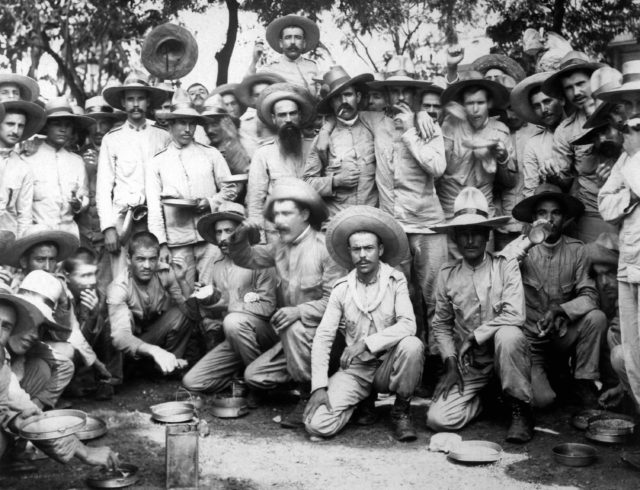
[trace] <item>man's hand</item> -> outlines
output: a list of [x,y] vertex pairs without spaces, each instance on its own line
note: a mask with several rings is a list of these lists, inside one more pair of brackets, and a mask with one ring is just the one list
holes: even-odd
[[405,102],[401,102],[394,105],[393,108],[396,112],[396,113],[393,117],[394,122],[398,123],[402,126],[402,130],[405,131],[415,127],[414,120],[414,114],[409,106]]
[[552,335],[556,332],[560,331],[563,325],[566,325],[568,319],[564,311],[558,305],[554,305],[545,314],[537,323],[537,327],[539,331],[538,335],[540,338]]
[[616,386],[608,389],[599,396],[598,400],[598,404],[605,409],[615,408],[622,402],[624,395],[624,389],[620,383]]
[[76,196],[76,191],[72,191],[70,199],[68,201],[72,211],[76,214],[82,207],[82,200]]
[[157,346],[153,346],[149,352],[154,361],[163,374],[166,375],[171,373],[175,370],[185,366],[186,361],[179,359],[177,359],[175,355]]
[[198,197],[197,202],[195,209],[196,214],[200,214],[207,213],[210,211],[210,205],[209,201],[205,198],[199,198]]
[[305,422],[313,416],[318,408],[322,405],[325,405],[326,409],[331,413],[333,412],[332,406],[331,406],[326,388],[319,388],[313,392],[306,405],[303,415],[303,419]]
[[457,67],[461,62],[464,58],[464,52],[465,54],[464,48],[457,44],[448,46],[447,50],[447,54],[446,63],[448,67]]
[[415,123],[418,129],[418,131],[421,137],[426,140],[430,140],[435,133],[437,124],[429,114],[425,110],[421,110],[415,114]]
[[10,286],[12,282],[13,278],[13,274],[8,270],[0,265],[0,281],[4,282],[6,286]]
[[170,250],[166,243],[160,246],[159,257],[160,262],[164,263],[169,264],[171,263],[172,257]]
[[474,347],[478,345],[472,331],[467,337],[464,341],[460,349],[459,356],[459,369],[463,374],[467,374],[469,366],[473,366],[474,362],[474,356],[473,351]]
[[117,469],[120,463],[119,462],[118,454],[114,452],[107,446],[97,447],[93,447],[82,445],[83,447],[75,454],[79,459],[86,464],[96,466],[103,466],[113,470]]
[[505,145],[502,141],[497,141],[489,148],[496,161],[505,164],[508,157],[508,152]]
[[560,168],[558,163],[553,159],[548,159],[542,162],[539,168],[539,172],[541,176],[545,177],[552,176],[560,174]]
[[111,375],[111,374],[103,363],[98,359],[97,358],[93,365],[94,369],[95,370],[97,375],[100,380],[110,380],[112,376]]
[[462,395],[464,388],[464,383],[462,374],[459,369],[458,364],[455,357],[450,357],[445,360],[446,372],[439,382],[434,392],[433,399],[434,401],[438,399],[442,396],[443,400],[446,400],[450,392],[454,385],[457,385],[459,394]]
[[606,162],[598,165],[595,172],[597,180],[597,184],[600,188],[605,184],[611,174],[612,166]]
[[300,320],[301,316],[300,312],[298,307],[282,307],[275,312],[271,319],[272,324],[278,333],[292,325],[296,321]]
[[80,292],[80,303],[88,312],[92,313],[96,311],[99,303],[99,299],[97,293],[92,287],[91,289],[85,289]]
[[264,43],[262,40],[257,40],[254,45],[254,47],[252,57],[252,62],[255,66],[256,65],[263,55],[265,50]]
[[114,226],[104,230],[105,247],[108,252],[114,254],[120,253],[121,248],[118,234]]
[[353,188],[357,186],[359,181],[360,176],[360,172],[358,168],[354,166],[350,165],[346,167],[341,167],[337,173],[333,174],[333,181],[334,187],[341,188]]
[[174,272],[175,277],[179,281],[183,281],[185,280],[188,267],[187,268],[186,260],[182,257],[177,256],[177,257],[172,258],[170,264]]
[[354,359],[366,351],[366,345],[364,339],[352,345],[345,348],[342,354],[340,361],[341,368],[345,370],[350,366]]
[[230,235],[228,240],[230,244],[236,244],[249,241],[249,237],[259,235],[260,233],[260,225],[249,220],[246,220],[238,226],[234,232]]

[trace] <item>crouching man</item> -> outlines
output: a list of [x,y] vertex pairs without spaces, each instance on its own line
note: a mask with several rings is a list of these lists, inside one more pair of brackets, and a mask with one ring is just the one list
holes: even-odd
[[[313,435],[327,437],[336,434],[347,424],[358,404],[369,396],[372,390],[396,393],[396,399],[391,414],[395,437],[401,441],[411,441],[417,438],[410,419],[410,398],[421,378],[424,358],[424,345],[415,335],[416,324],[405,276],[393,268],[408,253],[408,242],[403,230],[390,215],[373,207],[357,205],[342,211],[334,217],[327,234],[327,247],[336,262],[347,268],[355,267],[348,275],[337,282],[331,294],[327,308],[316,333],[312,350],[312,394],[304,413],[306,431]],[[340,359],[340,369],[328,379],[330,353],[338,328],[344,329],[347,346]]]
[[506,439],[510,442],[528,442],[533,436],[531,373],[531,362],[528,344],[522,328],[525,320],[524,309],[524,292],[517,261],[486,253],[491,228],[505,224],[509,217],[489,218],[489,207],[484,194],[476,188],[468,187],[462,190],[454,203],[454,217],[449,223],[436,228],[452,232],[462,258],[443,267],[439,274],[436,289],[436,309],[433,324],[434,336],[447,369],[435,390],[432,404],[427,415],[427,426],[434,431],[458,430],[467,425],[481,412],[480,392],[489,382],[496,371],[511,408],[511,423]]

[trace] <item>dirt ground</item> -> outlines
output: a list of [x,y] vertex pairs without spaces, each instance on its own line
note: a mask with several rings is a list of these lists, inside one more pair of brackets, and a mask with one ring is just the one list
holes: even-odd
[[[572,468],[556,465],[550,449],[561,442],[586,442],[583,434],[569,425],[570,411],[559,411],[538,415],[536,436],[530,444],[516,445],[504,443],[505,426],[486,416],[460,433],[464,440],[482,439],[500,443],[504,450],[503,458],[494,465],[466,466],[450,463],[445,454],[428,452],[428,443],[432,433],[425,428],[425,406],[413,407],[414,420],[419,430],[419,440],[408,444],[398,443],[392,438],[388,422],[388,406],[378,407],[382,419],[372,427],[347,426],[344,432],[331,440],[312,442],[303,430],[283,430],[273,419],[292,406],[294,399],[272,401],[240,419],[216,419],[204,408],[200,415],[209,423],[211,435],[199,439],[200,463],[200,488],[223,489],[392,489],[400,488],[449,489],[473,488],[478,489],[538,489],[542,488],[567,489],[636,489],[640,487],[640,472],[631,469],[619,459],[624,447],[597,445],[598,461],[589,468]],[[74,407],[104,418],[110,429],[105,436],[88,444],[110,446],[118,452],[122,460],[139,466],[141,479],[135,488],[165,488],[165,428],[151,421],[148,407],[155,403],[173,400],[179,382],[165,380],[159,381],[137,380],[122,389],[111,402],[96,402],[89,399],[73,400]],[[38,473],[22,477],[0,477],[0,489],[63,489],[86,488],[85,479],[92,469],[77,462],[64,466],[48,460],[38,461]]]

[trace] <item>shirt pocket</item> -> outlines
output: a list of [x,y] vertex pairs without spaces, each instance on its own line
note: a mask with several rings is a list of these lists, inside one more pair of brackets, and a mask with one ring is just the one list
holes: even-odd
[[573,282],[569,283],[561,284],[560,289],[563,303],[568,301],[572,299],[574,295],[575,286]]

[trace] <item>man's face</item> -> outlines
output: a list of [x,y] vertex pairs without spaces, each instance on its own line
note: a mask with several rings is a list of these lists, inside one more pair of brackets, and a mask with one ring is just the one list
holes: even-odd
[[481,89],[477,90],[466,91],[463,95],[463,103],[466,113],[468,122],[474,129],[478,130],[482,128],[488,119],[491,106],[486,90]]
[[390,105],[394,105],[398,104],[403,103],[407,104],[412,110],[413,108],[415,97],[415,89],[408,87],[390,87],[388,89]]
[[535,114],[542,122],[546,128],[551,129],[555,128],[562,119],[563,111],[562,103],[559,99],[553,98],[547,95],[542,91],[538,91],[537,93],[531,96],[530,100],[531,106]]
[[257,101],[259,97],[263,90],[271,84],[259,82],[252,85],[250,89],[250,98],[252,106],[255,107],[257,106]]
[[474,226],[456,228],[454,234],[454,240],[458,247],[459,251],[465,260],[469,263],[476,264],[482,261],[486,250],[486,246],[489,238],[489,228]]
[[101,144],[103,137],[112,129],[114,122],[113,120],[106,118],[100,118],[90,127],[90,137],[92,141],[98,148]]
[[16,145],[19,141],[23,134],[26,122],[26,115],[15,113],[8,113],[0,124],[0,147],[10,148]]
[[300,112],[297,103],[291,100],[280,100],[275,103],[273,107],[272,117],[273,121],[278,129],[288,123],[291,123],[298,127],[300,126]]
[[169,121],[169,131],[172,138],[175,142],[182,146],[187,145],[193,141],[193,136],[195,132],[197,124],[195,119],[191,118],[181,118],[177,119],[173,119]]
[[384,93],[376,90],[369,90],[367,101],[368,103],[367,109],[370,111],[377,111],[379,112],[384,111],[387,106],[387,101]]
[[21,258],[21,265],[27,274],[28,273],[33,271],[40,270],[51,273],[55,272],[56,265],[57,261],[58,251],[56,246],[52,244],[42,244],[34,246],[31,250],[27,252],[26,257]]
[[274,224],[282,243],[290,244],[308,227],[309,213],[308,209],[299,209],[295,202],[290,200],[283,200],[274,202],[273,207]]
[[140,90],[125,90],[122,100],[122,105],[128,117],[131,122],[142,122],[146,117],[146,113],[149,108],[150,101],[147,92]]
[[348,240],[350,254],[352,262],[357,271],[362,277],[378,270],[380,259],[384,252],[384,248],[375,234],[368,232],[356,232],[351,235]]
[[191,100],[192,105],[196,110],[200,111],[204,104],[204,103],[208,96],[208,90],[204,86],[200,85],[195,85],[188,90],[188,94]]
[[81,291],[91,289],[95,290],[97,283],[97,266],[93,264],[78,263],[76,266],[74,271],[68,275],[67,282],[68,288],[77,300],[80,296]]
[[503,70],[496,68],[491,68],[485,73],[484,78],[498,83],[502,83],[502,79],[506,74]]
[[38,329],[36,328],[11,335],[5,340],[5,329],[10,323],[13,330],[18,320],[16,312],[12,305],[0,305],[0,330],[2,330],[0,342],[0,345],[4,346],[8,345],[13,354],[18,355],[24,355],[39,339]]
[[215,233],[216,243],[224,255],[228,255],[229,248],[228,247],[228,240],[230,235],[234,232],[238,225],[238,223],[234,221],[230,220],[221,220],[216,222],[214,227]]
[[421,110],[425,110],[434,121],[438,121],[440,119],[442,112],[442,108],[440,95],[432,92],[427,92],[422,95],[422,98],[420,108]]
[[549,243],[553,243],[557,241],[561,234],[565,220],[566,219],[560,203],[554,200],[542,200],[535,206],[534,215],[535,220],[545,220],[551,224],[551,232],[545,241]]
[[241,109],[240,104],[238,100],[234,94],[228,93],[221,96],[221,98],[225,108],[229,114],[234,117],[239,118],[241,114]]
[[224,133],[222,125],[222,116],[218,117],[207,118],[207,123],[204,127],[206,133],[210,141],[211,145],[216,146],[220,145],[224,140]]
[[636,118],[640,117],[640,93],[636,92],[632,92],[625,95],[623,100],[621,101],[622,111],[618,110],[611,113],[622,117],[619,117],[625,121],[632,118]]
[[583,109],[590,103],[592,94],[591,90],[590,77],[586,72],[576,71],[561,79],[561,82],[565,98],[569,103],[574,105],[579,109]]
[[46,141],[56,148],[60,148],[66,145],[72,138],[74,130],[74,126],[71,119],[63,118],[58,119],[52,119],[47,122],[45,127]]
[[10,336],[12,331],[16,324],[17,318],[15,309],[12,305],[5,303],[0,303],[0,347],[6,347]]
[[305,34],[303,29],[299,27],[287,27],[282,30],[279,45],[285,55],[291,60],[296,60],[302,53],[306,46]]
[[330,99],[330,104],[335,115],[341,119],[348,120],[355,118],[358,112],[358,105],[361,99],[361,94],[352,87],[347,87],[338,94],[334,96]]
[[134,278],[139,282],[144,284],[149,282],[152,278],[158,264],[159,258],[159,249],[155,247],[148,248],[144,247],[137,247],[129,257],[131,272]]
[[596,286],[601,299],[601,304],[614,307],[618,297],[617,267],[609,264],[593,263],[592,268],[595,278]]
[[21,96],[20,89],[18,85],[14,83],[4,83],[0,84],[0,102],[20,100]]

